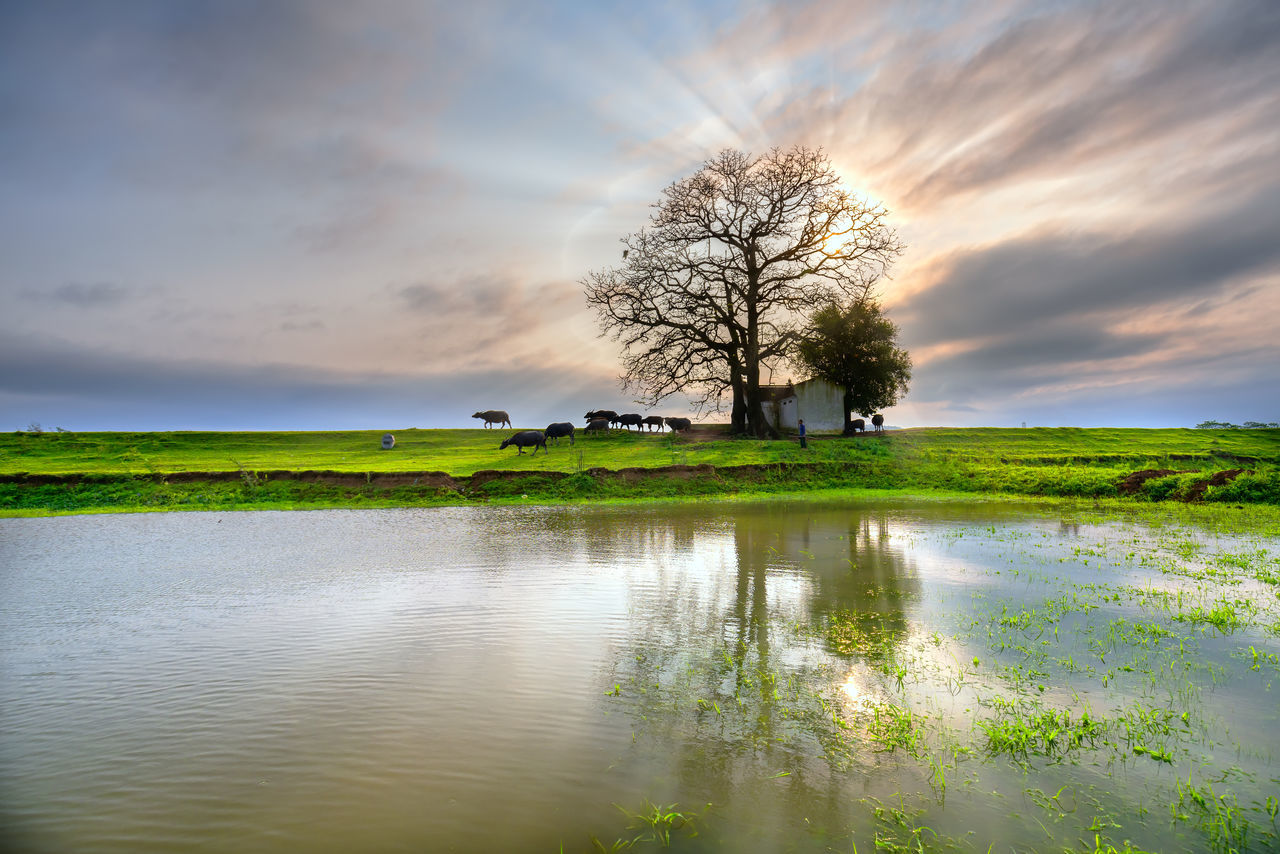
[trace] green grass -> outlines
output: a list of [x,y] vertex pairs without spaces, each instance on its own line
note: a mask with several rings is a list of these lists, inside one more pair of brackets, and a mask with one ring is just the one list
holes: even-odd
[[140,474],[152,472],[250,470],[443,471],[456,476],[486,469],[574,471],[580,467],[649,467],[682,463],[721,466],[784,462],[880,461],[912,464],[913,468],[963,469],[962,477],[989,468],[1025,467],[1029,470],[1084,467],[1092,470],[1126,472],[1147,466],[1195,469],[1252,466],[1232,459],[1241,456],[1273,466],[1280,460],[1280,430],[1106,429],[1056,428],[931,428],[849,439],[817,439],[803,452],[793,440],[760,441],[719,438],[706,441],[614,430],[606,437],[580,435],[572,448],[564,441],[535,457],[497,448],[511,430],[457,429],[395,431],[397,447],[389,451],[380,450],[382,431],[296,432],[0,433],[0,475],[24,472],[47,474]]
[[[1103,499],[1118,496],[1118,483],[1132,471],[1152,468],[1192,470],[1187,474],[1147,481],[1134,501],[1192,498],[1194,485],[1218,470],[1250,469],[1228,485],[1209,487],[1202,501],[1280,505],[1280,430],[931,428],[855,438],[817,437],[803,451],[794,440],[764,441],[733,439],[721,435],[679,436],[614,431],[607,436],[579,436],[575,446],[562,442],[535,456],[497,448],[511,430],[457,429],[395,431],[397,447],[381,451],[381,431],[309,432],[25,433],[0,434],[0,475],[76,476],[75,484],[0,483],[0,513],[91,511],[95,510],[283,508],[333,506],[424,506],[471,501],[603,501],[828,490],[883,489],[914,493],[944,492]],[[458,478],[489,470],[527,473],[528,478],[494,480],[463,491],[411,484],[389,488],[355,482],[342,485],[291,482],[265,472],[327,470],[352,474],[439,471]],[[670,465],[711,466],[717,470],[687,477],[637,481],[594,476],[592,469],[656,468]],[[230,482],[165,482],[175,472],[244,472]]]

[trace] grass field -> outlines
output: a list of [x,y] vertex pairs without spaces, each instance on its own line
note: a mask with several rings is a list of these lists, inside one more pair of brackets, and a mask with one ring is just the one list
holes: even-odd
[[[573,447],[565,441],[535,455],[497,449],[510,430],[458,429],[396,431],[396,448],[380,450],[381,431],[306,432],[12,433],[0,437],[0,513],[223,507],[398,506],[522,498],[568,501],[848,489],[1062,496],[1105,498],[1120,495],[1119,483],[1135,470],[1160,469],[1181,472],[1145,482],[1136,499],[1191,498],[1208,501],[1280,504],[1280,430],[923,428],[847,439],[817,436],[802,450],[794,439],[767,441],[732,439],[713,429],[686,436],[615,431],[606,436],[580,436]],[[407,482],[379,488],[373,474],[440,471],[458,479],[493,470],[528,473],[525,477],[490,479],[472,489],[446,489]],[[713,466],[716,470],[678,478],[602,479],[593,469],[659,468],[667,466]],[[303,483],[260,473],[319,470],[357,474],[345,484]],[[230,481],[167,482],[166,476],[181,472],[238,472]],[[1229,483],[1204,489],[1203,480],[1217,471],[1246,470]],[[21,476],[62,476],[75,482],[45,483]]]

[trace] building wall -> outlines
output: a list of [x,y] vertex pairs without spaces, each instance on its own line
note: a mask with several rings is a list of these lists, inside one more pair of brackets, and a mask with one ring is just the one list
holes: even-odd
[[798,402],[795,396],[784,398],[779,404],[779,421],[775,424],[781,432],[793,431],[797,431],[798,425],[797,420]]
[[840,432],[844,429],[843,391],[825,381],[814,379],[793,385],[794,394],[780,400],[766,401],[763,406],[767,420],[782,432],[797,432],[799,419],[805,419],[807,432]]
[[[827,431],[841,432],[844,427],[843,390],[824,381],[813,379],[795,385],[795,398],[789,398],[783,402],[783,423],[785,428],[789,412],[793,420],[789,429],[796,429],[795,420],[804,419],[808,432]],[[787,407],[787,402],[795,400],[794,405]]]

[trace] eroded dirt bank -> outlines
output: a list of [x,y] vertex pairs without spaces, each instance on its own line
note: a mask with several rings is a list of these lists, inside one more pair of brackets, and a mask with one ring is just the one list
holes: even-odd
[[[331,470],[268,470],[258,471],[239,470],[235,471],[188,471],[126,475],[42,474],[16,474],[0,475],[0,483],[35,486],[54,485],[74,485],[111,480],[131,479],[157,483],[242,482],[251,484],[278,481],[289,481],[348,487],[396,488],[410,486],[450,489],[462,491],[496,481],[511,481],[535,478],[555,481],[574,476],[571,472],[527,470],[480,470],[469,476],[453,475],[440,471],[381,472],[342,472]],[[598,478],[614,478],[629,482],[660,478],[687,479],[699,476],[714,476],[719,473],[739,475],[782,472],[794,467],[787,464],[773,464],[720,467],[703,464],[613,470],[600,467],[585,469],[582,474]]]
[[[189,471],[129,475],[65,474],[0,474],[0,483],[34,487],[49,486],[75,487],[106,483],[135,482],[159,484],[242,483],[250,487],[276,483],[314,484],[349,489],[395,490],[404,488],[448,491],[472,497],[488,484],[528,482],[532,488],[573,478],[631,484],[662,480],[687,481],[697,479],[740,484],[768,480],[807,481],[814,478],[854,476],[864,486],[898,488],[910,485],[901,481],[901,472],[853,463],[771,463],[716,467],[708,464],[612,469],[595,467],[576,472],[525,470],[482,470],[466,476],[437,471],[371,472],[343,472],[331,470]],[[1195,470],[1145,469],[1128,474],[1114,482],[1115,495],[1140,496],[1147,482],[1180,475],[1195,474]],[[1172,496],[1188,502],[1202,500],[1209,486],[1225,486],[1248,469],[1233,469],[1215,472],[1200,472],[1204,475]]]

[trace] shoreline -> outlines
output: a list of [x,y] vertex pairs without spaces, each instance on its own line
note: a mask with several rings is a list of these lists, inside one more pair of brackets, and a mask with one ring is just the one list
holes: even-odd
[[845,464],[774,463],[716,468],[706,464],[612,470],[599,468],[576,473],[486,469],[464,477],[438,472],[337,472],[324,470],[148,473],[143,475],[0,475],[0,518],[151,512],[297,511],[319,509],[399,509],[462,506],[552,506],[707,502],[808,501],[859,499],[988,503],[993,502],[1084,506],[1112,513],[1218,515],[1222,513],[1271,517],[1280,524],[1280,506],[1268,501],[1242,501],[1231,497],[1230,484],[1196,492],[1194,500],[1180,499],[1172,491],[1156,496],[1141,489],[1124,496],[1112,480],[1093,478],[1087,490],[1071,480],[1024,484],[1035,489],[1020,491],[924,484],[906,472],[890,472]]

